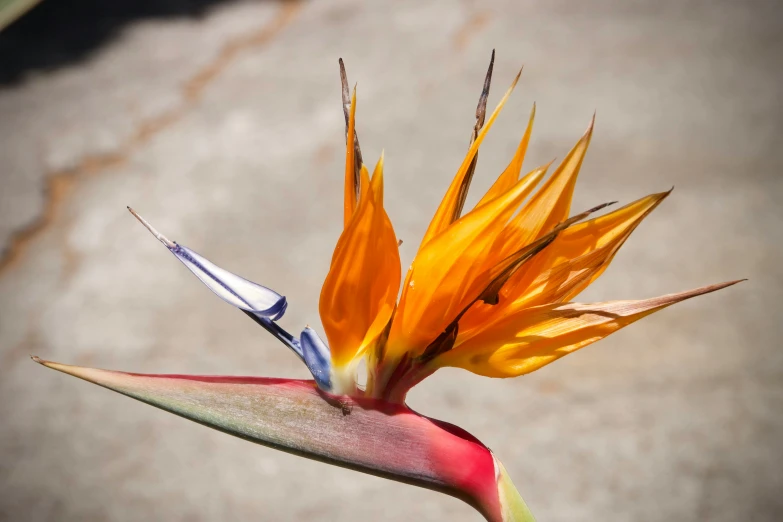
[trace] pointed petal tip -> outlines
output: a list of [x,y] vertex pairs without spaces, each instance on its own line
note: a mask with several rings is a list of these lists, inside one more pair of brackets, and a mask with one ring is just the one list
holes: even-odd
[[595,206],[582,213],[583,214],[591,214],[599,211],[605,208],[613,205],[618,203],[618,201],[609,201],[611,202],[606,202]]
[[77,370],[82,370],[86,369],[78,366],[74,366],[56,362],[43,359],[35,355],[31,355],[31,360],[45,367],[78,377],[81,377],[81,373]]
[[147,221],[129,206],[127,206],[128,211],[154,236],[169,249],[175,248],[177,246],[176,243],[170,240],[165,236],[159,232]]
[[31,355],[31,360],[45,367],[65,373],[71,375],[75,376],[80,377],[78,370],[81,368],[79,367],[65,364],[47,360],[41,358],[35,355]]
[[521,66],[519,70],[503,98],[499,104],[498,107],[502,106],[508,97],[515,88],[520,78],[523,71],[523,69]]
[[515,86],[520,78],[523,71],[523,65],[519,70],[515,77],[515,78],[512,84],[512,88]]
[[78,370],[83,369],[77,366],[73,366],[43,359],[35,355],[31,355],[31,360],[41,365],[41,366],[74,376],[81,378],[81,374]]
[[674,188],[674,186],[671,187],[671,188],[665,191],[660,192],[651,194],[651,195],[647,197],[655,197],[658,203],[663,200],[667,198],[672,192]]
[[595,111],[583,136],[583,138],[588,138],[592,135],[594,128],[596,117],[596,113]]
[[43,359],[36,355],[30,355],[31,360],[43,366],[51,368],[56,368],[60,366],[65,366],[60,363],[55,362]]
[[598,205],[578,214],[571,217],[555,226],[552,233],[557,233],[584,219],[590,215],[605,208],[617,203],[617,201],[613,201]]
[[[709,285],[697,288],[690,291],[683,292],[679,294],[672,294],[678,297],[677,302],[693,297],[710,293],[729,287],[742,282],[747,281],[747,278],[743,279],[740,279]],[[670,296],[662,296],[666,298]]]
[[345,117],[346,117],[346,123],[347,125],[348,113],[348,106],[350,102],[350,93],[348,84],[347,75],[344,64],[343,59],[340,57],[338,61],[339,64],[341,84],[341,92]]
[[489,84],[491,80],[492,75],[494,66],[495,55],[495,51],[493,48],[491,55],[490,61],[487,72],[485,78],[484,91],[489,91]]
[[491,77],[494,65],[495,57],[495,49],[493,49],[491,53],[490,63],[489,64],[487,74],[487,82]]
[[587,211],[591,213],[596,212],[610,206],[614,205],[618,203],[618,201],[611,201],[596,206]]

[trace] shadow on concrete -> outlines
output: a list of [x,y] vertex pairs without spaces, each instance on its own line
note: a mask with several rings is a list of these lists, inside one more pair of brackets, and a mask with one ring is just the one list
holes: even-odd
[[45,0],[0,34],[0,86],[20,82],[29,72],[50,70],[82,60],[120,34],[126,25],[139,20],[153,18],[200,17],[206,14],[210,8],[218,4],[237,0]]

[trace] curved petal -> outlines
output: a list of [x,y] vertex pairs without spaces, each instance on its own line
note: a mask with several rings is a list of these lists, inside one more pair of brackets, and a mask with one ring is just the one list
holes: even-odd
[[594,117],[586,132],[552,175],[531,199],[509,223],[497,237],[495,247],[499,253],[498,260],[531,243],[561,222],[568,218],[573,192],[578,174],[591,139],[594,123]]
[[474,280],[482,274],[481,269],[496,233],[508,220],[540,178],[533,177],[519,182],[503,195],[465,215],[422,248],[417,255],[407,276],[390,334],[388,345],[389,354],[398,359],[405,351],[417,356],[444,330],[476,295],[465,295],[466,290],[477,288],[481,291],[483,287]]
[[361,193],[358,207],[349,225],[343,232],[336,246],[330,269],[321,292],[319,308],[323,326],[329,342],[333,366],[338,370],[351,364],[380,333],[388,322],[395,304],[400,282],[400,271],[399,251],[395,234],[390,221],[383,208],[374,197],[366,169],[361,170]]
[[287,307],[286,298],[270,289],[247,280],[220,267],[188,248],[171,241],[156,230],[145,220],[128,206],[129,211],[189,269],[197,277],[213,292],[219,297],[231,305],[261,317],[266,317],[274,321],[282,317]]
[[460,322],[460,332],[465,339],[491,322],[491,318],[509,314],[529,307],[552,303],[564,302],[573,298],[603,273],[619,249],[644,218],[652,212],[670,192],[663,192],[642,198],[615,211],[572,226],[562,231],[552,243],[528,262],[523,270],[516,273],[505,283],[500,292],[500,303],[493,305],[477,303],[466,313]]
[[371,180],[371,185],[373,194],[378,205],[383,205],[383,194],[384,192],[383,177],[384,159],[385,155],[383,150],[373,172]]
[[461,189],[470,166],[484,138],[499,114],[517,83],[522,71],[520,70],[509,88],[471,145],[466,155],[436,212],[422,240],[420,249],[424,247],[429,241],[442,232],[455,220],[454,214],[459,201]]
[[315,331],[308,326],[303,331],[300,338],[300,342],[303,353],[303,358],[307,366],[319,387],[325,391],[331,391],[331,379],[330,374],[331,370],[330,351],[328,347],[320,338]]
[[[527,127],[513,158],[507,167],[476,205],[476,208],[493,199],[499,196],[511,188],[518,180],[524,160],[532,131],[536,107],[534,103]],[[544,167],[544,173],[547,168]]]
[[356,186],[356,159],[354,139],[355,130],[356,92],[355,87],[351,99],[348,127],[346,135],[346,158],[345,169],[344,192],[344,228],[347,228],[356,209],[357,205],[357,194],[360,192]]
[[567,301],[573,298],[602,274],[626,240],[637,227],[671,192],[670,191],[649,195],[610,213],[573,226],[563,231],[547,249],[534,259],[525,272],[521,273],[504,288],[504,293],[510,300],[521,301],[527,306]]
[[284,314],[287,304],[284,297],[269,289],[245,279],[219,267],[185,246],[177,244],[171,251],[178,259],[212,291],[222,299],[238,308],[276,320]]
[[434,359],[430,364],[434,367],[450,366],[463,368],[480,375],[495,377],[513,377],[529,373],[585,346],[599,340],[649,314],[686,299],[718,290],[739,282],[732,281],[650,299],[635,301],[618,301],[589,304],[572,303],[547,305],[526,309],[498,320],[476,335],[463,342],[458,339],[455,348]]

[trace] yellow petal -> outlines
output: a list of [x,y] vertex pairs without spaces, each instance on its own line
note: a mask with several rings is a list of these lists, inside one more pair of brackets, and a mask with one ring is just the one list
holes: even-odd
[[509,191],[485,205],[470,212],[433,239],[419,251],[408,273],[389,339],[389,351],[397,356],[406,351],[419,353],[444,330],[476,295],[465,295],[466,290],[476,287],[475,282],[495,235],[507,221],[534,186],[538,179],[532,178],[528,180],[521,180]]
[[377,203],[382,206],[383,198],[383,178],[384,156],[384,152],[382,151],[373,173],[371,180],[371,187]]
[[346,157],[345,170],[344,193],[344,229],[347,228],[356,209],[357,204],[356,197],[355,174],[355,149],[354,144],[355,122],[356,98],[356,92],[354,88],[351,100],[350,115],[348,129],[346,136]]
[[573,148],[550,178],[521,210],[519,214],[511,220],[497,239],[497,243],[504,257],[535,240],[542,235],[549,232],[554,226],[568,218],[575,183],[592,135],[594,118],[584,135]]
[[465,157],[437,210],[423,238],[420,249],[424,247],[429,241],[442,232],[455,220],[455,209],[458,204],[460,191],[471,163],[488,131],[492,126],[499,113],[505,104],[518,81],[521,74],[521,69],[512,84],[503,97],[478,135],[476,139],[471,145]]
[[577,295],[602,274],[624,242],[647,215],[651,213],[671,191],[647,196],[608,214],[575,225],[562,231],[552,243],[533,258],[520,270],[505,283],[500,293],[500,301],[497,305],[475,304],[460,321],[460,328],[464,335],[486,326],[493,316],[506,315],[522,309],[545,304],[568,301]]
[[644,218],[648,215],[667,197],[670,191],[647,196],[613,212],[576,225],[562,232],[554,242],[534,260],[525,272],[520,275],[518,281],[510,281],[505,293],[510,299],[527,302],[527,306],[549,303],[569,301],[600,276],[608,266],[619,249]]
[[463,368],[480,375],[495,377],[513,377],[532,372],[561,357],[599,340],[649,314],[686,299],[718,290],[739,282],[739,280],[700,288],[686,292],[644,300],[583,304],[574,303],[545,305],[524,310],[504,318],[489,326],[479,334],[465,341],[458,339],[454,349],[435,358],[430,365],[434,367],[452,366]]
[[529,120],[528,125],[512,160],[504,171],[476,205],[477,207],[499,196],[511,188],[518,180],[526,153],[532,131],[536,108],[534,103]]
[[361,170],[361,192],[358,206],[352,220],[342,234],[337,244],[330,268],[321,292],[319,308],[323,326],[328,338],[334,367],[346,366],[363,352],[388,323],[395,304],[400,282],[400,263],[396,237],[390,221],[378,199],[374,196],[366,168]]
[[[483,269],[487,270],[491,268],[510,254],[504,246],[504,242],[495,239],[492,244],[489,250],[484,263]],[[521,183],[529,184],[531,192],[545,175],[552,162],[537,168],[527,174],[522,178]],[[499,234],[503,233],[502,229]],[[504,226],[508,227],[508,223]],[[479,207],[480,205],[475,206]]]

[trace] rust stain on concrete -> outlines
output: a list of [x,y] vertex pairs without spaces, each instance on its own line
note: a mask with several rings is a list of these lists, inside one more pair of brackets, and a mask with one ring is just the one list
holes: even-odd
[[217,57],[191,77],[182,88],[183,103],[180,107],[144,121],[124,144],[116,151],[106,154],[88,155],[83,158],[73,167],[53,172],[46,177],[44,210],[37,219],[13,234],[5,251],[0,259],[0,276],[21,259],[32,241],[53,224],[59,215],[59,211],[76,184],[87,177],[121,165],[126,162],[136,149],[146,143],[152,138],[178,121],[198,102],[204,91],[226,68],[243,51],[266,44],[292,22],[302,5],[300,0],[285,1],[281,6],[278,15],[269,23],[256,31],[234,38],[225,43]]
[[454,38],[454,48],[458,51],[464,50],[469,44],[472,38],[485,27],[486,27],[489,22],[491,17],[489,11],[479,11],[474,13],[471,13],[466,21],[456,32]]
[[196,74],[185,84],[184,93],[186,100],[193,102],[198,100],[206,86],[210,83],[244,50],[266,44],[270,41],[283,29],[291,23],[301,8],[301,1],[290,1],[284,3],[276,19],[260,30],[234,39],[225,44],[216,59]]

